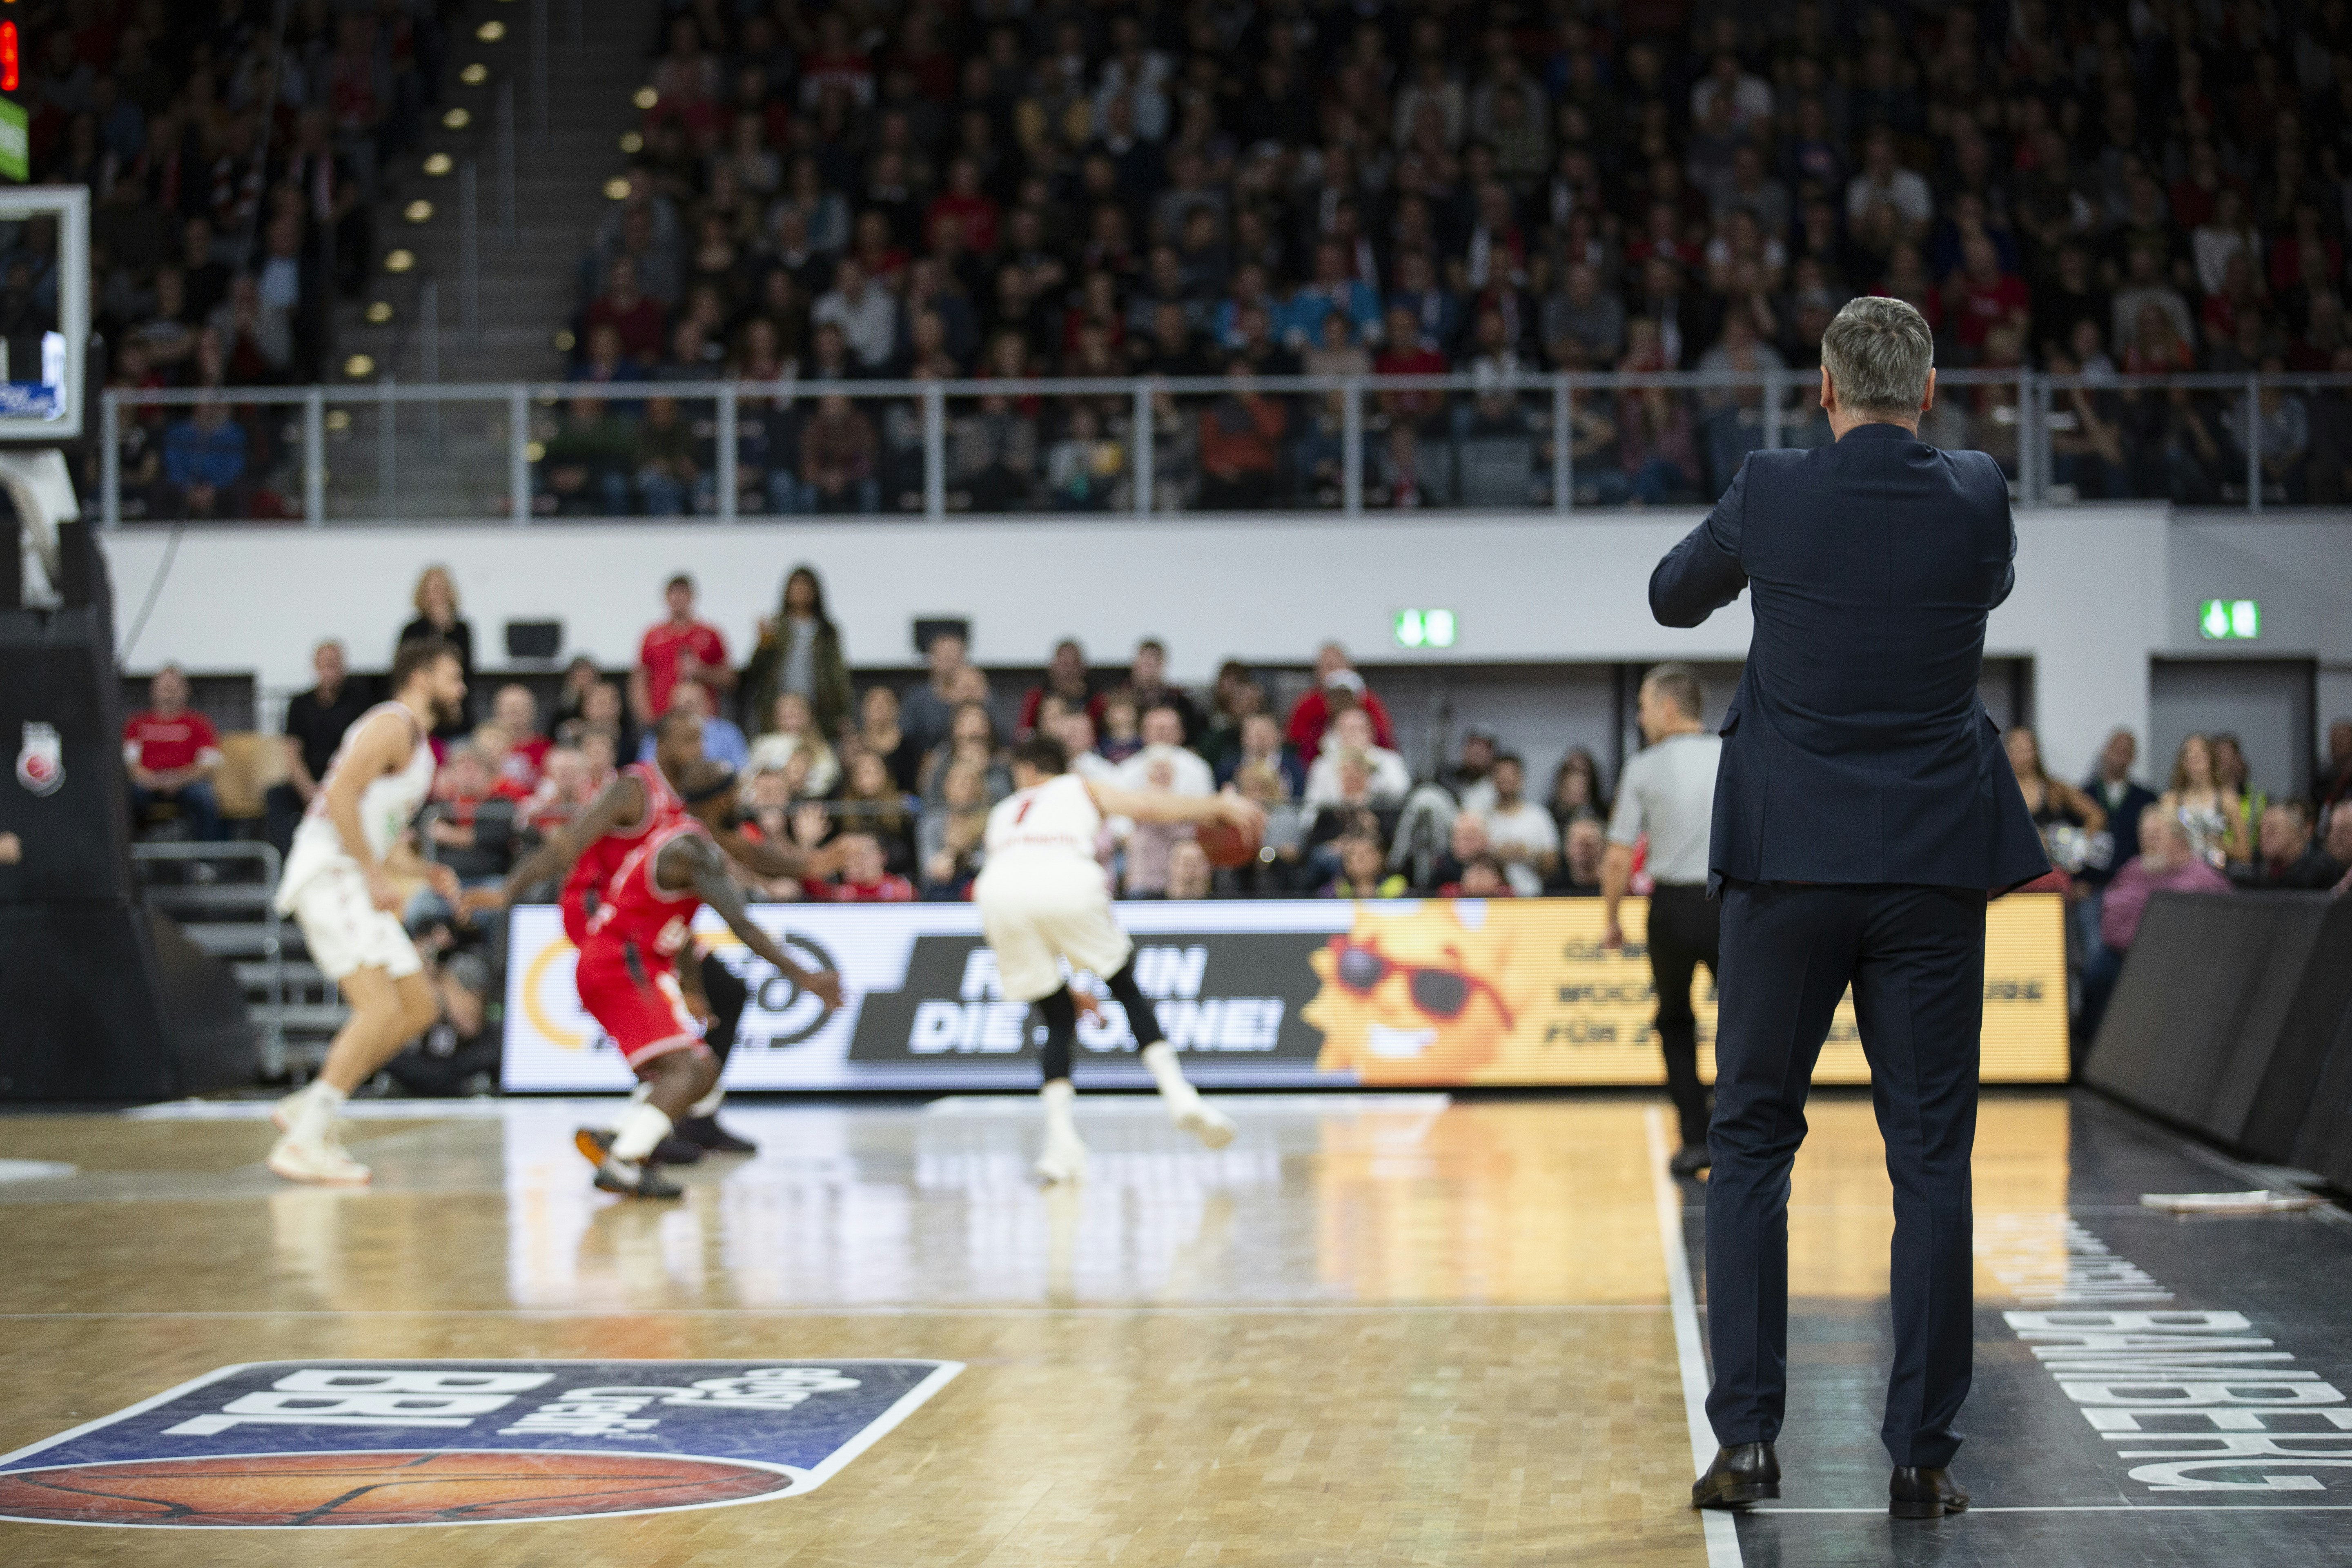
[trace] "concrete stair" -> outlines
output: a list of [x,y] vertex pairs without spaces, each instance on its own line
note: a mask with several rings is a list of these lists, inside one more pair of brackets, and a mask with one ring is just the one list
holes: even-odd
[[[561,378],[567,363],[555,342],[579,302],[580,264],[610,204],[603,187],[628,166],[620,139],[641,120],[631,96],[650,79],[657,7],[643,0],[475,0],[452,29],[449,83],[418,149],[388,171],[376,216],[377,267],[362,298],[338,303],[327,437],[329,519],[503,519],[509,515],[509,405],[505,401],[398,405],[387,444],[379,405],[331,401],[333,390],[359,391],[388,375],[400,383],[480,384]],[[466,331],[461,212],[463,168],[473,163],[479,264],[478,331]],[[499,130],[502,83],[511,97],[515,156],[514,226],[503,222]],[[547,132],[539,132],[530,31],[539,12],[549,28]],[[415,263],[404,275],[383,270],[382,258],[397,248],[410,251]],[[504,24],[505,37],[485,43],[476,30],[490,20]],[[404,213],[418,199],[432,204],[429,219],[413,223]],[[475,62],[487,68],[479,85],[465,85],[459,73]],[[452,108],[465,109],[468,123],[453,130],[442,119]],[[392,306],[388,322],[366,320],[372,304]],[[373,367],[361,378],[346,374],[358,354]],[[428,174],[435,153],[449,160],[446,174]]]

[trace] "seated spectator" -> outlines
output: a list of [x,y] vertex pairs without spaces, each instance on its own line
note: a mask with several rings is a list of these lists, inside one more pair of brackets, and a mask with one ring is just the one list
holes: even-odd
[[2095,838],[2107,829],[2107,814],[2098,803],[2063,780],[2052,777],[2042,766],[2037,736],[2029,726],[2013,726],[2006,734],[2005,746],[2012,772],[2031,816],[2041,833],[2053,867],[2073,874],[2090,863],[2112,858],[2111,843],[2102,846]]
[[1040,708],[1048,697],[1058,698],[1066,708],[1095,711],[1099,702],[1091,689],[1091,679],[1082,645],[1075,639],[1065,639],[1055,645],[1043,680],[1024,694],[1014,731],[1016,740],[1024,739],[1039,731]]
[[1452,899],[1481,899],[1516,896],[1498,861],[1490,855],[1480,855],[1465,865],[1460,879],[1444,884],[1438,889],[1438,896]]
[[1423,886],[1438,896],[1446,896],[1445,888],[1460,884],[1474,861],[1492,858],[1484,817],[1476,811],[1464,810],[1456,812],[1449,828],[1446,852],[1433,860]]
[[887,863],[896,869],[914,865],[915,821],[908,807],[908,795],[890,772],[886,758],[872,751],[861,748],[851,752],[840,798],[834,810],[843,824],[873,836],[883,847]]
[[509,682],[498,689],[493,700],[492,718],[503,731],[509,747],[500,765],[500,778],[527,794],[537,787],[545,757],[554,742],[538,729],[538,700],[528,686]]
[[1318,651],[1314,685],[1294,706],[1285,727],[1288,742],[1297,756],[1311,757],[1320,754],[1322,739],[1332,714],[1339,706],[1360,706],[1372,719],[1375,743],[1388,748],[1394,745],[1393,731],[1386,707],[1352,667],[1345,647],[1336,641],[1325,642]]
[[1609,798],[1601,786],[1598,762],[1589,749],[1580,746],[1571,747],[1557,767],[1549,805],[1556,822],[1565,830],[1569,822],[1580,813],[1592,813],[1606,820],[1610,807]]
[[226,402],[208,397],[184,417],[169,424],[163,436],[163,471],[184,516],[202,519],[234,517],[245,510],[250,437]]
[[[1091,749],[1108,763],[1121,764],[1136,754],[1142,747],[1138,704],[1133,695],[1122,689],[1106,695],[1100,706],[1101,734]],[[1084,718],[1083,714],[1072,714],[1071,719]]]
[[1146,637],[1139,641],[1120,691],[1134,700],[1139,716],[1147,715],[1153,708],[1168,708],[1177,715],[1182,732],[1182,742],[1189,745],[1202,728],[1199,707],[1186,691],[1166,679],[1166,647],[1157,637]]
[[[917,762],[946,737],[958,700],[955,690],[968,668],[966,638],[958,630],[941,629],[934,632],[922,649],[929,668],[927,681],[908,690],[897,702],[894,715],[916,751]],[[913,779],[916,771],[910,766],[907,776]],[[867,703],[875,700],[869,690]]]
[[150,680],[150,708],[127,719],[122,736],[124,760],[130,782],[135,828],[157,805],[171,805],[188,818],[199,841],[218,841],[226,838],[214,781],[224,762],[217,734],[207,717],[189,708],[190,682],[178,666],[167,665]]
[[530,829],[543,837],[571,823],[594,799],[599,788],[584,752],[571,747],[551,746],[543,755],[540,778],[530,795],[521,803],[522,816]]
[[2323,850],[2337,875],[2330,889],[2339,898],[2352,890],[2352,807],[2340,804],[2329,812]]
[[[740,789],[743,816],[740,829],[746,839],[812,848],[824,845],[833,830],[833,822],[823,805],[794,799],[793,780],[785,771],[752,773]],[[794,902],[809,898],[808,886],[797,878],[766,876],[740,861],[730,858],[729,874],[754,898],[766,901]]]
[[799,510],[810,513],[873,513],[879,510],[879,486],[876,471],[877,446],[872,423],[845,395],[828,395],[819,399],[816,413],[803,427],[800,442]]
[[2107,885],[2100,908],[2101,951],[2094,954],[2085,974],[2082,1026],[2086,1037],[2094,1037],[2152,895],[2157,892],[2230,893],[2232,884],[2195,849],[2179,816],[2169,810],[2146,810],[2139,819],[2139,854],[2116,872]]
[[681,516],[688,512],[706,513],[715,508],[715,489],[706,469],[705,442],[681,416],[677,399],[667,397],[647,398],[643,419],[635,434],[635,488],[644,516]]
[[984,703],[967,700],[957,706],[950,720],[947,736],[925,757],[919,778],[920,792],[928,805],[943,801],[947,771],[956,763],[971,763],[982,770],[987,784],[987,798],[991,804],[1012,792],[1009,773],[1000,759],[994,719]]
[[1213,897],[1213,868],[1205,853],[1193,838],[1178,839],[1170,848],[1165,898],[1171,900],[1199,900]]
[[858,903],[915,901],[919,894],[909,879],[889,871],[880,843],[869,833],[844,833],[838,843],[843,866],[836,880],[811,885],[811,897],[832,902]]
[[1199,461],[1202,478],[1198,505],[1206,510],[1263,510],[1274,505],[1288,412],[1280,400],[1257,391],[1246,363],[1236,355],[1228,373],[1228,391],[1209,408],[1199,426]]
[[1370,798],[1385,805],[1400,803],[1412,791],[1412,774],[1400,754],[1376,743],[1370,714],[1360,707],[1341,709],[1325,737],[1321,752],[1308,768],[1302,797],[1310,805],[1328,805],[1341,799],[1339,774],[1343,759],[1360,760],[1370,769]]
[[642,271],[635,257],[625,253],[615,257],[607,268],[604,290],[589,305],[583,322],[591,338],[601,329],[609,328],[615,334],[619,349],[642,369],[651,369],[660,359],[667,338],[667,312],[661,303],[644,290]]
[[1218,784],[1236,783],[1244,771],[1258,767],[1268,771],[1281,783],[1283,798],[1296,798],[1305,793],[1307,771],[1295,752],[1284,742],[1280,728],[1270,714],[1260,712],[1247,714],[1241,721],[1239,744],[1218,771]]
[[[502,881],[517,858],[523,825],[516,800],[498,794],[498,780],[491,765],[473,741],[452,746],[435,779],[432,800],[420,815],[418,830],[427,857],[451,868],[464,887],[480,887]],[[412,925],[417,924],[417,908],[442,909],[437,896],[427,890],[418,894],[419,904],[412,906]]]
[[902,795],[916,791],[924,751],[901,725],[899,699],[893,689],[878,683],[867,689],[859,704],[859,726],[855,736],[855,751],[874,756],[882,763],[895,787]]
[[2104,868],[2086,866],[2081,879],[2093,888],[2102,887],[2123,864],[2138,854],[2140,816],[2158,802],[2157,795],[2130,776],[2137,755],[2137,739],[2129,729],[2117,727],[2105,741],[2094,773],[2082,788],[2105,813],[2112,847],[2109,864]]
[[[740,728],[731,721],[716,714],[709,689],[698,681],[681,681],[671,689],[670,709],[689,709],[702,719],[705,755],[728,765],[741,773],[749,771],[749,743]],[[645,731],[635,760],[648,763],[654,761],[656,735],[650,725]]]
[[1491,799],[1491,785],[1486,784],[1497,747],[1497,733],[1489,724],[1475,723],[1465,728],[1457,760],[1439,769],[1436,782],[1454,796],[1458,805],[1469,806],[1469,791],[1484,785],[1487,798]]
[[858,369],[867,374],[879,374],[888,366],[898,330],[897,301],[887,289],[868,278],[856,259],[844,257],[835,268],[833,287],[817,299],[811,311],[811,327],[820,329],[828,325],[838,327]]
[[2251,859],[2233,862],[2227,870],[2228,879],[2242,890],[2323,890],[2332,887],[2341,875],[2341,868],[2314,839],[2308,806],[2300,799],[2273,802],[2261,814],[2257,854]]
[[631,483],[637,468],[635,432],[610,398],[568,398],[538,468],[542,490],[535,507],[541,513],[569,517],[624,517],[631,514]]
[[[1181,721],[1173,708],[1164,705],[1152,708],[1142,716],[1141,747],[1119,765],[1111,781],[1123,790],[1201,797],[1214,793],[1214,782],[1207,762],[1183,746]],[[1170,851],[1176,840],[1192,837],[1191,825],[1139,822],[1126,832],[1122,889],[1127,898],[1164,896],[1168,878]]]
[[921,889],[924,899],[962,899],[980,868],[989,811],[987,770],[976,761],[960,761],[949,766],[940,804],[924,813],[918,826],[917,853],[921,873]]
[[835,750],[816,724],[814,709],[807,697],[788,689],[775,698],[769,716],[772,728],[750,745],[748,771],[754,774],[781,770],[795,756],[807,757],[805,783],[795,794],[805,798],[829,796],[841,780],[842,769]]
[[437,1016],[423,1034],[384,1067],[404,1093],[421,1098],[491,1094],[497,1091],[502,1042],[498,1030],[488,1026],[488,1004],[496,977],[483,954],[457,945],[457,937],[446,921],[436,921],[415,939],[423,975],[434,993]]
[[1522,896],[1535,896],[1557,862],[1560,846],[1559,830],[1548,811],[1523,796],[1524,761],[1515,753],[1502,752],[1496,757],[1491,776],[1496,800],[1485,812],[1487,832],[1493,852],[1503,863],[1512,885]]
[[1559,865],[1543,883],[1543,891],[1553,896],[1589,897],[1601,894],[1601,869],[1606,852],[1605,825],[1601,816],[1590,810],[1580,810],[1569,819],[1563,831],[1562,852]]
[[1384,847],[1375,833],[1354,831],[1339,838],[1338,845],[1339,874],[1318,889],[1321,897],[1359,900],[1389,899],[1405,896],[1410,890],[1406,877],[1387,868]]

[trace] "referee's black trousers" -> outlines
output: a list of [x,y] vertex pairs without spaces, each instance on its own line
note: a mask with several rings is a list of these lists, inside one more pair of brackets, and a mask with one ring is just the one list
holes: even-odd
[[1906,885],[1852,886],[1726,881],[1723,891],[1716,1086],[1706,1229],[1708,1326],[1715,1379],[1706,1411],[1723,1446],[1778,1438],[1786,1394],[1788,1205],[1791,1164],[1807,1129],[1804,1108],[1812,1072],[1838,1003],[1850,983],[1894,1194],[1895,1229],[1889,1268],[1895,1352],[1881,1436],[1895,1466],[1948,1467],[1961,1441],[1952,1425],[1970,1386],[1973,1282],[1970,1158],[1977,1114],[1987,895],[1978,890]]
[[1703,1147],[1707,1141],[1708,1115],[1706,1094],[1697,1074],[1696,1018],[1689,997],[1696,966],[1703,963],[1719,979],[1719,901],[1708,898],[1704,884],[1661,884],[1655,888],[1649,901],[1646,942],[1657,1000],[1655,1024],[1665,1065],[1668,1093],[1677,1110],[1683,1145]]

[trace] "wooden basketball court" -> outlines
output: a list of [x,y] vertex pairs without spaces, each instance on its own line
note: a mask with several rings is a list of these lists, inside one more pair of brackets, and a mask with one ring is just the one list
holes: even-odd
[[[687,1171],[680,1205],[626,1204],[593,1193],[568,1139],[583,1104],[519,1101],[365,1106],[347,1133],[378,1183],[363,1193],[287,1188],[260,1169],[271,1133],[254,1106],[0,1119],[0,1158],[73,1163],[79,1173],[0,1182],[9,1265],[0,1275],[0,1451],[16,1451],[236,1363],[916,1359],[963,1367],[814,1490],[737,1507],[460,1527],[206,1530],[0,1522],[0,1560],[14,1564],[699,1563],[1060,1564],[1708,1563],[1891,1561],[1933,1536],[1942,1562],[2023,1561],[1996,1513],[1886,1534],[1875,1446],[1888,1197],[1867,1099],[1824,1095],[1795,1181],[1790,1507],[1830,1510],[1709,1525],[1687,1509],[1699,1325],[1687,1284],[1700,1191],[1663,1178],[1664,1110],[1633,1095],[1451,1104],[1437,1097],[1228,1097],[1243,1132],[1215,1154],[1181,1142],[1139,1098],[1082,1103],[1095,1173],[1084,1188],[1040,1193],[1025,1175],[1037,1126],[1028,1100],[730,1109],[761,1153]],[[1977,1158],[1979,1230],[2115,1213],[2114,1194],[2082,1205],[2076,1164],[2094,1138],[2116,1160],[2189,1162],[2091,1102],[2041,1091],[1988,1100]],[[1985,1505],[2043,1484],[2019,1472],[2099,1461],[2105,1445],[2000,1325],[2018,1291],[2015,1259],[1980,1270],[1979,1379],[1967,1429],[1987,1435],[1959,1463]],[[2296,1251],[2315,1283],[2352,1275],[2343,1231],[2304,1224],[2201,1235]],[[2340,1315],[2292,1346],[2315,1363],[2348,1347]],[[2076,1478],[2080,1495],[2132,1494],[2114,1468]],[[2271,1529],[2326,1514],[2241,1515]]]

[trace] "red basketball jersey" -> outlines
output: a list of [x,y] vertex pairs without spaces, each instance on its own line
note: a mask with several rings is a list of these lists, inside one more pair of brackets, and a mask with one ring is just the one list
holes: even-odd
[[634,952],[646,968],[667,969],[690,939],[691,921],[702,904],[699,894],[691,889],[671,892],[656,884],[656,864],[663,849],[685,836],[709,836],[699,821],[682,816],[644,837],[620,864],[587,923],[587,940],[583,948],[583,965],[609,954]]
[[625,859],[650,836],[684,816],[685,805],[656,763],[632,763],[621,771],[638,779],[646,795],[646,808],[637,824],[612,831],[585,847],[568,876],[559,898],[565,933],[576,948],[584,942],[593,904],[600,900]]

